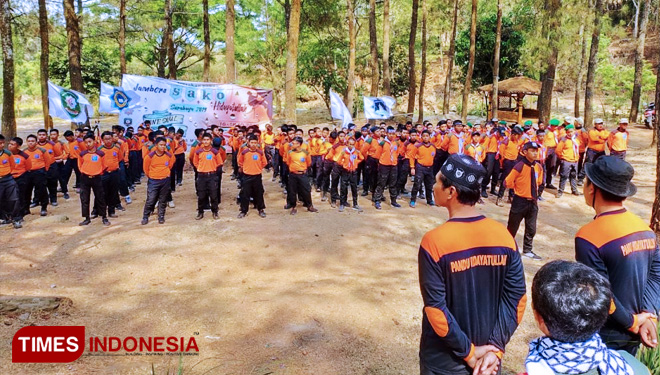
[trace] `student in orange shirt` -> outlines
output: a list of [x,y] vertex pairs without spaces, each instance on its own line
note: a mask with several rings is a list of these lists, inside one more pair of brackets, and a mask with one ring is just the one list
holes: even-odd
[[[119,193],[120,177],[119,164],[122,157],[120,146],[114,142],[114,135],[111,131],[106,131],[101,134],[102,144],[99,148],[102,154],[104,169],[101,179],[103,185],[103,189],[109,217],[113,218],[117,217],[116,210],[120,204]],[[92,217],[96,216],[93,211]]]
[[12,155],[13,161],[12,176],[17,184],[19,195],[19,218],[22,223],[24,215],[29,214],[29,205],[26,199],[27,194],[26,190],[27,182],[27,178],[26,173],[31,169],[31,165],[29,155],[21,150],[23,143],[22,138],[16,137],[9,142],[8,148]]
[[175,139],[177,143],[177,147],[174,151],[175,158],[176,160],[174,168],[175,168],[175,172],[176,182],[177,186],[182,186],[183,176],[183,172],[185,164],[185,153],[187,150],[187,144],[184,138],[184,129],[178,129],[175,135]]
[[21,208],[19,198],[19,191],[18,186],[12,175],[12,171],[15,167],[15,160],[11,152],[5,149],[6,140],[4,136],[0,133],[0,212],[4,217],[5,213],[7,218],[0,217],[0,224],[6,224],[13,223],[14,228],[18,229],[22,227],[21,222],[22,218],[20,214]]
[[[114,126],[112,134],[113,139],[113,143],[119,147],[119,155],[118,153],[119,160],[118,164],[119,168],[119,178],[118,191],[120,196],[124,198],[127,204],[131,204],[132,202],[129,189],[128,179],[127,170],[130,166],[128,158],[129,156],[129,146],[123,135],[125,128],[122,126]],[[125,210],[120,201],[116,206],[116,209]]]
[[[500,178],[500,185],[498,193],[498,197],[496,201],[496,205],[501,206],[501,200],[504,196],[505,190],[505,180],[511,172],[515,165],[516,165],[519,153],[519,147],[520,139],[524,131],[519,127],[514,127],[511,132],[511,136],[505,139],[500,145],[500,156],[502,171]],[[513,190],[509,188],[509,193],[508,202],[510,203],[513,198]]]
[[158,137],[155,141],[156,148],[145,157],[143,167],[145,174],[148,178],[147,193],[143,214],[142,225],[148,224],[149,217],[155,208],[156,202],[158,202],[158,220],[159,224],[164,224],[167,205],[167,198],[171,193],[170,174],[175,161],[174,155],[166,150],[167,140],[163,137]]
[[367,196],[370,192],[374,195],[378,180],[378,162],[382,150],[382,146],[380,146],[381,134],[381,129],[375,126],[370,128],[370,136],[365,141],[362,147],[361,151],[366,160],[365,163],[365,177],[363,183],[363,191],[362,196]]
[[[62,162],[63,153],[61,143],[52,141],[49,137],[49,134],[46,129],[39,129],[37,135],[37,146],[46,149],[50,157],[48,163],[48,168],[46,174],[46,182],[48,198],[52,206],[57,206],[57,188],[59,181],[59,168]],[[36,207],[37,203],[36,197],[34,197],[32,207]],[[52,129],[50,133],[60,134],[56,129]]]
[[249,209],[250,199],[253,199],[254,204],[258,211],[260,217],[266,218],[264,198],[264,191],[262,179],[262,172],[268,163],[266,155],[259,146],[257,134],[252,134],[248,136],[248,147],[241,150],[238,159],[239,169],[243,176],[243,181],[240,192],[240,211],[237,218],[242,218],[246,216]]
[[414,177],[414,183],[411,195],[409,206],[415,208],[417,195],[422,191],[422,185],[424,185],[425,193],[423,198],[420,193],[420,199],[426,199],[428,205],[433,206],[434,204],[432,192],[434,180],[433,169],[437,153],[437,149],[431,141],[431,135],[429,130],[423,130],[421,137],[421,142],[415,144],[411,151],[409,160],[411,169],[411,173]]
[[504,138],[503,134],[496,125],[491,121],[486,122],[486,132],[483,137],[484,141],[483,144],[486,152],[486,156],[484,160],[483,165],[486,170],[486,177],[482,183],[481,198],[488,198],[487,187],[490,182],[490,191],[491,195],[497,195],[496,188],[499,181],[500,165],[497,159],[499,152],[499,143]]
[[374,207],[379,210],[381,209],[381,202],[384,198],[383,194],[385,187],[389,188],[391,206],[397,208],[402,207],[397,202],[397,168],[398,149],[400,146],[399,142],[396,138],[396,130],[391,126],[387,126],[387,136],[379,144],[382,150],[378,163],[378,181],[375,192],[373,196]]
[[212,143],[213,136],[209,133],[202,134],[202,142],[196,149],[193,155],[193,164],[197,171],[196,187],[197,191],[198,203],[196,220],[202,220],[204,213],[204,208],[210,204],[210,208],[213,213],[213,218],[218,220],[219,188],[219,183],[218,170],[222,165],[224,161],[220,152],[218,149],[213,148]]
[[346,145],[346,133],[343,131],[338,131],[336,141],[326,156],[326,159],[329,159],[331,164],[330,182],[330,186],[331,208],[336,208],[337,201],[340,200],[339,189],[338,191],[340,180],[342,166],[338,163],[339,155]]
[[91,224],[90,215],[90,205],[91,191],[93,191],[95,197],[94,202],[96,213],[102,217],[102,223],[106,226],[110,225],[106,215],[106,203],[102,180],[102,175],[106,167],[104,163],[104,156],[103,152],[96,148],[96,142],[94,134],[89,132],[83,138],[87,150],[81,151],[78,161],[78,166],[81,173],[81,191],[80,193],[82,216],[85,219],[78,225],[83,226]]
[[276,138],[275,140],[276,135],[273,131],[273,127],[270,123],[265,125],[266,131],[262,134],[263,138],[264,146],[264,152],[266,156],[268,163],[266,167],[266,171],[270,172],[270,168],[274,168],[273,159],[276,152],[275,146]]
[[611,132],[607,144],[610,151],[610,155],[613,155],[625,160],[628,144],[629,133],[627,132],[628,120],[629,119],[623,118],[619,121],[619,126],[615,131]]
[[[51,157],[46,149],[37,146],[37,136],[31,134],[26,137],[27,147],[24,152],[29,155],[31,166],[30,170],[26,174],[26,192],[25,201],[28,205],[32,198],[33,189],[38,202],[41,206],[41,216],[47,216],[48,197],[46,175],[47,171],[50,167],[51,163]],[[30,205],[30,208],[34,206]]]
[[[321,158],[321,167],[318,173],[316,184],[317,188],[317,192],[322,192],[322,201],[327,201],[327,194],[330,188],[330,176],[332,171],[333,163],[332,156],[333,144],[334,139],[338,136],[336,132],[334,132],[328,134],[328,137],[322,138],[322,142],[319,149],[319,155]],[[330,154],[330,158],[326,157]]]
[[81,149],[80,144],[82,143],[82,139],[77,139],[72,130],[67,130],[63,134],[68,143],[64,145],[65,154],[67,155],[66,160],[62,166],[60,173],[60,184],[64,199],[69,199],[70,197],[68,193],[68,184],[71,176],[75,171],[75,182],[74,186],[78,186],[79,182],[79,175],[80,173],[78,169],[77,162]]
[[556,154],[560,161],[560,181],[557,194],[557,198],[562,197],[567,180],[570,180],[571,189],[573,195],[579,195],[577,184],[577,176],[579,156],[579,141],[575,133],[575,126],[571,124],[565,127],[566,132],[566,136],[561,139],[558,144],[556,150]]
[[287,163],[289,172],[289,182],[287,190],[287,204],[284,209],[291,209],[290,215],[294,215],[298,212],[296,208],[298,197],[301,198],[304,207],[310,212],[319,212],[313,205],[311,195],[311,187],[308,175],[307,170],[311,164],[311,159],[308,152],[302,149],[303,139],[300,137],[295,137],[291,143],[291,148],[286,155],[285,162]]
[[339,164],[341,169],[341,183],[340,204],[339,211],[343,212],[344,208],[348,206],[348,188],[350,184],[353,201],[353,209],[359,212],[363,211],[358,204],[357,173],[358,166],[364,159],[364,158],[360,151],[355,146],[357,141],[353,138],[349,138],[347,142],[347,146],[340,152],[337,164]]
[[[399,195],[403,195],[411,192],[405,190],[405,186],[410,175],[411,164],[410,162],[411,154],[418,140],[418,133],[416,129],[411,127],[410,131],[406,129],[402,130],[401,145],[402,143],[401,150],[399,168],[397,172],[398,176],[397,175],[398,183],[397,181]],[[402,162],[405,165],[401,165]]]

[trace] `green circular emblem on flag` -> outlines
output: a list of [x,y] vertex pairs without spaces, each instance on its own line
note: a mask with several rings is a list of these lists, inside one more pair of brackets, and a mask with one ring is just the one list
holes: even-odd
[[63,89],[60,93],[60,97],[63,108],[72,119],[80,115],[81,111],[81,107],[78,100],[78,96],[74,93],[68,90]]

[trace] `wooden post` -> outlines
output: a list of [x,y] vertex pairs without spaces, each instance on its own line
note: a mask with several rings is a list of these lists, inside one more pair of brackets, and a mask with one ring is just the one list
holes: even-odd
[[517,123],[520,124],[522,124],[523,114],[523,100],[524,96],[520,96],[520,94],[519,93],[516,97],[516,99],[518,110],[518,119]]

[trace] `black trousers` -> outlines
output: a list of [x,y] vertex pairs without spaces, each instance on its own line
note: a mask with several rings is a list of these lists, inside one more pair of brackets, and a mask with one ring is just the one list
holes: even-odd
[[[108,214],[114,214],[115,212],[116,206],[120,204],[119,193],[120,177],[120,173],[119,169],[114,171],[105,173],[101,176],[101,180],[103,184],[103,190],[105,194],[105,200],[107,207]],[[99,212],[99,208],[95,205],[97,213]]]
[[545,175],[546,179],[545,183],[548,185],[552,184],[552,179],[554,174],[556,174],[557,168],[557,162],[556,147],[552,147],[547,149],[547,155],[545,163],[547,173]]
[[397,166],[390,166],[379,164],[378,167],[378,181],[373,198],[373,202],[379,202],[383,197],[384,190],[387,186],[389,189],[390,197],[391,201],[396,201],[397,195]]
[[397,188],[399,193],[405,191],[405,187],[407,183],[408,178],[410,174],[410,163],[409,159],[404,158],[400,157],[398,160],[397,171]]
[[491,152],[486,154],[486,158],[484,160],[483,165],[486,170],[486,175],[482,183],[482,191],[486,191],[488,185],[490,181],[491,184],[491,192],[495,193],[494,192],[499,180],[499,176],[500,168],[498,161],[496,159],[496,153]]
[[365,163],[365,177],[363,183],[363,192],[370,192],[373,194],[376,188],[378,180],[378,165],[379,167],[378,159],[368,156]]
[[357,181],[358,185],[362,182],[364,182],[366,177],[365,172],[365,162],[363,162],[358,164],[357,173]]
[[323,162],[323,156],[319,155],[318,155],[310,157],[312,158],[312,164],[310,170],[310,177],[313,181],[313,184],[318,188],[322,187],[319,185],[320,177],[321,172],[322,174]]
[[[498,198],[503,198],[505,189],[505,182],[506,177],[510,174],[516,164],[516,160],[512,160],[504,159],[502,168],[502,172],[500,178],[500,184],[498,194]],[[513,197],[513,189],[509,189],[509,197]]]
[[585,163],[593,163],[599,158],[602,156],[606,156],[604,151],[599,152],[588,148],[585,154]]
[[525,223],[525,227],[523,247],[523,252],[532,252],[533,240],[536,232],[538,209],[537,201],[534,199],[528,199],[515,195],[514,196],[509,214],[507,228],[514,239],[522,221],[524,219]]
[[584,166],[585,156],[586,152],[583,152],[579,154],[578,168],[578,174],[577,172],[578,180],[581,181],[586,177],[586,171],[584,170]]
[[142,150],[136,151],[129,151],[129,162],[131,171],[131,179],[132,177],[131,185],[133,185],[141,179],[143,163],[142,154]]
[[106,217],[106,208],[107,208],[104,189],[101,176],[97,176],[91,177],[81,173],[80,197],[81,203],[82,218],[90,218],[90,205],[91,193],[93,190],[94,196],[94,204],[96,212],[98,215],[104,218]]
[[331,183],[330,189],[331,199],[332,202],[336,202],[340,199],[339,192],[339,188],[341,172],[342,167],[337,163],[333,163],[332,170],[330,175]]
[[25,201],[25,210],[29,212],[29,205],[31,201],[33,191],[37,203],[41,205],[41,210],[46,210],[48,203],[48,194],[46,184],[46,172],[44,168],[37,170],[29,171],[25,173],[26,179],[26,187],[24,199]]
[[264,194],[264,188],[261,174],[255,175],[248,175],[244,174],[242,186],[240,193],[240,211],[246,214],[249,210],[250,198],[252,198],[257,209],[260,211],[265,209]]
[[297,202],[297,198],[300,197],[303,203],[303,207],[308,207],[312,206],[311,189],[309,178],[306,171],[302,174],[292,173],[289,174],[289,180],[287,192],[287,204],[292,208],[296,207]]
[[119,181],[118,188],[119,194],[123,197],[125,197],[129,195],[129,191],[128,189],[129,185],[128,181],[127,170],[124,162],[120,160],[119,165]]
[[233,176],[238,176],[239,167],[238,162],[238,150],[232,150],[232,160]]
[[578,193],[577,184],[577,180],[578,162],[569,162],[561,159],[560,164],[561,165],[560,172],[560,180],[559,184],[558,191],[563,193],[567,180],[570,180],[571,189],[573,193]]
[[341,185],[340,204],[348,207],[348,189],[350,185],[353,201],[353,205],[358,205],[358,190],[357,185],[358,175],[357,171],[349,171],[341,167]]
[[57,202],[57,188],[59,181],[60,170],[62,163],[53,162],[50,167],[46,174],[46,181],[48,193],[48,197],[51,203],[53,202]]
[[72,175],[75,171],[75,182],[74,186],[78,186],[79,182],[79,175],[80,173],[78,169],[77,159],[68,158],[63,164],[60,171],[59,180],[60,186],[62,193],[68,193],[68,184]]
[[281,180],[285,187],[289,185],[289,169],[287,164],[283,161],[279,164],[281,165]]
[[19,195],[19,190],[18,185],[12,176],[10,174],[0,179],[0,209],[5,210],[14,222],[22,219]]
[[448,151],[437,149],[436,154],[434,157],[433,168],[433,173],[434,177],[440,170],[442,166],[445,162],[449,156],[449,155]]
[[433,201],[432,191],[435,180],[433,173],[433,166],[425,167],[416,162],[415,167],[415,172],[413,188],[411,194],[411,202],[415,202],[418,194],[422,188],[422,183],[424,186],[426,199],[429,204]]
[[317,186],[318,186],[322,189],[323,193],[327,193],[330,188],[330,179],[334,165],[334,161],[324,159],[323,161],[321,173],[320,178],[317,182]]
[[612,151],[611,149],[610,154],[611,156],[615,156],[621,159],[625,160],[626,155],[626,151]]
[[275,153],[277,151],[273,145],[266,145],[264,150],[267,161],[267,165],[266,168],[269,168],[274,167],[273,161]]
[[277,178],[282,172],[282,164],[284,164],[281,156],[278,149],[275,149],[273,155],[272,161],[273,171],[273,178]]
[[177,154],[175,157],[175,166],[174,166],[176,178],[176,183],[178,184],[182,183],[183,179],[183,172],[185,164],[185,154],[183,153],[181,154]]
[[218,195],[219,190],[218,183],[218,177],[217,173],[212,172],[210,173],[198,173],[196,181],[198,203],[197,207],[198,213],[203,213],[204,207],[208,204],[210,199],[211,205],[211,209],[213,213],[217,213],[219,204]]
[[155,208],[156,202],[158,202],[158,219],[164,219],[167,205],[167,197],[171,194],[170,185],[170,177],[165,177],[167,178],[157,180],[149,178],[147,186],[147,197],[143,212],[143,217],[148,218]]
[[29,201],[24,200],[26,199],[27,181],[26,172],[20,176],[14,179],[17,185],[19,197],[19,205],[20,219],[22,219],[24,215],[29,214]]

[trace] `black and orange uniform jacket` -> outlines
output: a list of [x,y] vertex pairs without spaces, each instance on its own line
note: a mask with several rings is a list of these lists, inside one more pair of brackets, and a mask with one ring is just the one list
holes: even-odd
[[366,159],[368,157],[372,157],[378,159],[380,158],[382,151],[382,147],[380,144],[381,139],[375,139],[369,136],[365,141],[360,151]]
[[149,179],[160,180],[170,177],[172,168],[175,162],[175,155],[166,151],[160,156],[156,151],[152,151],[144,158],[143,167],[144,173]]
[[620,152],[627,151],[629,134],[627,130],[625,131],[620,131],[618,129],[610,133],[608,140],[608,146],[611,151],[615,151]]
[[258,148],[254,151],[248,148],[244,148],[238,156],[238,164],[241,169],[242,167],[243,174],[253,176],[260,175],[267,164],[268,163],[265,155],[262,149]]
[[444,137],[443,142],[440,148],[447,150],[451,154],[463,154],[465,150],[465,144],[467,144],[466,139],[466,133],[463,132],[459,134],[452,130]]
[[514,189],[515,194],[519,197],[532,200],[536,200],[538,196],[539,187],[543,184],[544,180],[543,171],[543,166],[537,161],[530,163],[526,158],[516,164],[509,175],[506,177],[505,182],[506,187],[510,189]]
[[634,315],[643,312],[657,312],[660,307],[660,256],[654,233],[645,222],[635,215],[623,208],[616,211],[606,212],[599,215],[591,222],[580,229],[575,237],[576,260],[594,269],[610,281],[614,302],[613,311],[601,331],[601,335],[608,346],[612,343],[624,346],[633,341],[639,342],[639,337],[635,333],[639,327]]
[[61,160],[63,156],[63,145],[59,142],[54,142],[48,139],[45,143],[41,144],[42,143],[37,143],[37,147],[41,148],[46,149],[50,157],[48,160],[48,167],[58,160]]
[[301,149],[299,151],[289,150],[286,155],[285,162],[288,166],[291,173],[301,174],[305,172],[311,165],[311,158],[309,155],[308,151]]
[[11,175],[14,168],[14,160],[11,153],[7,150],[0,149],[0,179]]
[[574,163],[579,161],[579,141],[576,136],[572,138],[565,137],[557,144],[556,151],[557,156],[562,160],[569,162]]
[[391,141],[387,138],[383,138],[379,143],[381,150],[380,156],[378,160],[380,165],[389,166],[397,166],[398,162],[398,158],[400,143],[398,140]]
[[200,146],[201,148],[201,141],[197,140],[195,140],[191,145],[189,154],[188,159],[189,157],[190,164],[193,164],[194,166],[193,161],[194,155],[196,151]]
[[607,130],[603,129],[603,130],[592,129],[588,131],[588,148],[593,150],[597,152],[605,152],[605,144],[609,138],[609,134],[610,134]]
[[347,145],[338,155],[337,163],[339,163],[343,169],[349,172],[355,172],[358,167],[360,162],[364,161],[364,157],[360,151],[356,148],[350,149]]
[[[420,361],[431,370],[442,375],[473,374],[466,362],[474,355],[475,346],[490,344],[500,349],[498,356],[502,355],[506,345],[522,319],[526,304],[526,292],[524,271],[515,241],[503,225],[482,215],[470,218],[455,218],[426,233],[421,242],[418,259],[420,286],[424,304],[420,353]],[[474,233],[488,233],[484,236],[475,236]]]
[[28,154],[23,151],[19,151],[15,154],[11,154],[12,160],[11,164],[12,170],[11,168],[11,173],[14,178],[17,178],[21,176],[26,172],[31,170],[31,162]]
[[425,144],[422,142],[415,144],[411,152],[410,163],[410,168],[415,168],[415,162],[425,167],[432,167],[433,165],[435,155],[437,151],[435,146],[431,143]]
[[206,150],[203,146],[199,146],[196,150],[193,156],[193,164],[199,173],[213,173],[217,172],[219,168],[221,168],[224,163],[223,153],[216,149],[211,147],[210,149]]
[[84,175],[88,176],[93,177],[101,175],[105,171],[106,167],[104,163],[104,152],[99,149],[97,149],[91,152],[87,150],[82,151],[78,159],[78,164],[80,172]]
[[24,150],[24,151],[29,157],[31,168],[28,170],[32,171],[37,170],[44,168],[47,172],[49,170],[50,166],[53,162],[53,158],[46,148],[36,147],[32,152],[29,148]]
[[115,171],[119,169],[119,163],[123,158],[120,144],[115,143],[112,147],[108,148],[104,146],[99,147],[98,150],[102,152],[104,161],[104,165],[107,172],[111,172]]

